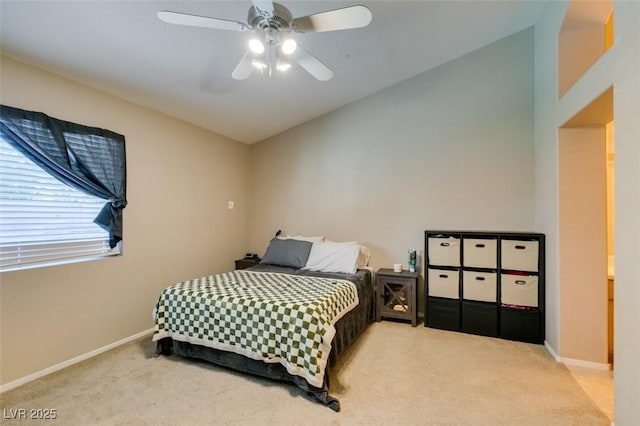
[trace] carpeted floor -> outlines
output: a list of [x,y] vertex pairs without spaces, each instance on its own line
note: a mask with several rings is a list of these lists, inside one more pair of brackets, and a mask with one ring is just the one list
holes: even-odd
[[[0,395],[1,424],[130,425],[380,425],[609,425],[607,417],[596,408],[563,365],[554,361],[542,346],[431,329],[420,326],[413,328],[408,324],[384,321],[372,324],[332,371],[332,394],[341,400],[342,411],[337,413],[313,401],[295,387],[250,376],[175,356],[155,358],[150,336],[123,346]],[[29,409],[55,409],[57,419],[53,420],[10,420],[19,408]]]

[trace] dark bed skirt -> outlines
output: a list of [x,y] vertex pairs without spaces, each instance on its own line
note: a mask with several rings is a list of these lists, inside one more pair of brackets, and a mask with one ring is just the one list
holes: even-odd
[[[336,323],[336,334],[332,342],[332,348],[324,378],[323,386],[319,388],[311,385],[303,378],[289,374],[284,366],[278,363],[268,363],[258,360],[254,360],[241,355],[166,338],[157,341],[157,354],[169,355],[173,352],[181,356],[205,360],[217,365],[275,380],[292,382],[320,402],[326,405],[335,411],[340,411],[340,404],[337,399],[329,395],[329,371],[332,365],[336,364],[338,358],[356,339],[375,317],[374,302],[374,291],[371,274],[368,270],[359,270],[356,275],[351,275],[346,278],[354,282],[358,288],[359,304]],[[303,270],[299,272],[306,275]]]
[[326,405],[335,411],[340,411],[340,404],[337,399],[329,395],[329,366],[325,371],[325,376],[322,389],[311,385],[304,378],[289,374],[284,366],[278,363],[266,363],[258,360],[254,360],[238,354],[223,351],[189,343],[177,341],[170,338],[165,338],[158,341],[157,350],[159,354],[169,355],[173,352],[181,356],[204,360],[216,365],[278,381],[292,382],[320,402]]

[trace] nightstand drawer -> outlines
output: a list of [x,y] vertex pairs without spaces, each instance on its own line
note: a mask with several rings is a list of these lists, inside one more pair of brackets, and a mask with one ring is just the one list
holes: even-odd
[[428,268],[428,296],[455,299],[459,299],[459,271],[452,270],[436,269]]
[[430,237],[428,240],[428,261],[430,265],[449,266],[460,266],[460,245],[461,243],[459,238],[448,238]]

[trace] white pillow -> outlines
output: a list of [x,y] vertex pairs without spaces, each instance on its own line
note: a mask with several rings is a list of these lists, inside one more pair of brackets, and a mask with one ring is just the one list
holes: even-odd
[[360,252],[360,245],[349,243],[339,243],[327,241],[323,242],[316,242],[312,245],[306,265],[301,269],[306,270],[326,272],[339,272],[352,274],[356,272],[358,264],[358,260]]
[[369,261],[371,256],[371,252],[369,248],[368,247],[363,245],[359,245],[357,242],[353,242],[353,244],[358,244],[360,248],[360,250],[358,260],[358,268],[363,268],[369,265]]
[[295,236],[290,235],[286,235],[284,236],[279,236],[276,238],[283,239],[292,239],[311,242],[312,243],[320,242],[324,242],[325,238],[324,236],[303,236],[299,235]]
[[[354,241],[349,241],[342,244],[350,244],[359,245],[360,251],[357,263],[357,268],[363,268],[369,265],[369,261],[371,256],[371,251],[366,245],[362,245],[358,242]],[[328,240],[324,240],[327,242],[333,242]]]

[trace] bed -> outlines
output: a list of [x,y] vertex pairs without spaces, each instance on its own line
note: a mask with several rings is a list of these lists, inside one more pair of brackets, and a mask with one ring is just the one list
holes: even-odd
[[[273,239],[261,263],[246,269],[218,274],[178,283],[165,289],[160,296],[153,312],[154,324],[154,340],[157,344],[157,354],[168,355],[174,353],[184,357],[202,359],[217,365],[275,380],[292,382],[317,400],[335,411],[340,411],[340,402],[329,393],[329,369],[349,346],[375,318],[375,295],[372,272],[361,260],[356,261],[358,267],[342,268],[307,268],[314,259],[311,249],[323,242],[310,242],[300,246],[299,240],[284,242]],[[288,248],[284,257],[281,252],[273,259],[271,248],[285,244]],[[350,255],[334,250],[332,255],[339,256],[341,262]]]

